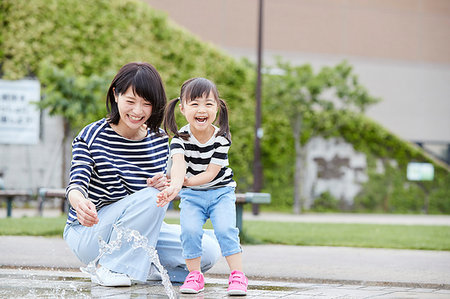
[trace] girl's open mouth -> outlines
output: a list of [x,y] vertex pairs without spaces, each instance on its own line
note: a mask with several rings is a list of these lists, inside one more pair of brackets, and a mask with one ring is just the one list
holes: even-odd
[[207,117],[197,117],[195,118],[197,122],[201,123],[205,123],[207,121]]

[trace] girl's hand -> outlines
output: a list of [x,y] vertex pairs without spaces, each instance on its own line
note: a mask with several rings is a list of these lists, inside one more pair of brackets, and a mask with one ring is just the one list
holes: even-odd
[[82,198],[84,199],[78,201],[76,206],[74,207],[76,211],[78,220],[83,226],[90,227],[99,222],[99,221],[95,205],[90,201],[86,199]]
[[157,201],[156,199],[157,205],[158,207],[162,207],[164,206],[174,199],[178,194],[180,190],[181,189],[173,186],[170,186],[168,187],[159,193],[157,195]]
[[164,174],[160,173],[159,173],[150,178],[148,178],[147,181],[147,186],[149,187],[153,187],[161,191],[168,187],[170,182]]

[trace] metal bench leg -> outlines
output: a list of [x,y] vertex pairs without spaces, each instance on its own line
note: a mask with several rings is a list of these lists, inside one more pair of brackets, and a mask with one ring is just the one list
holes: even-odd
[[242,232],[243,216],[243,204],[241,203],[236,203],[236,226],[239,230],[240,234]]
[[13,197],[8,197],[7,200],[7,217],[11,217],[12,215],[12,209]]

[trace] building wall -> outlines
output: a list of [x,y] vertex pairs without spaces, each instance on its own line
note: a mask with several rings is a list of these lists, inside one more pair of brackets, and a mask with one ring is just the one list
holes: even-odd
[[[32,145],[8,145],[4,144],[0,145],[0,170],[3,174],[4,187],[7,189],[26,189],[36,191],[38,187],[55,188],[60,188],[65,187],[68,177],[68,168],[64,172],[62,167],[63,147],[62,143],[63,135],[63,123],[61,117],[52,117],[44,113],[41,120],[41,137],[38,144]],[[66,156],[69,160],[66,165],[66,168],[70,167],[70,142],[65,146]]]
[[[276,54],[297,64],[310,63],[317,69],[325,65],[334,65],[345,59],[352,64],[361,81],[374,96],[380,97],[384,100],[368,110],[367,115],[404,139],[414,141],[433,141],[450,142],[450,27],[450,1],[443,0],[264,0],[263,47],[263,62],[267,65],[273,64]],[[237,57],[247,57],[256,62],[258,0],[164,0],[143,0],[153,7],[166,12],[173,21],[205,40],[214,44]]]

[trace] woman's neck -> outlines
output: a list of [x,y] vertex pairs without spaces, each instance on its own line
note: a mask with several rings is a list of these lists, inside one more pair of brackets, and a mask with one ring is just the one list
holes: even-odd
[[119,121],[119,124],[111,124],[110,122],[110,125],[115,132],[121,136],[127,139],[132,140],[140,140],[144,139],[147,135],[147,130],[145,125],[142,126],[135,130],[133,130],[127,127],[123,126],[122,126]]

